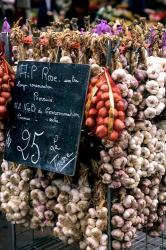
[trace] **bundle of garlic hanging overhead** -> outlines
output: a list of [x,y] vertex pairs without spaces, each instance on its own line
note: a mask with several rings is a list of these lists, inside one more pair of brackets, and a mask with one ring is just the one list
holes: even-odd
[[30,186],[30,193],[31,209],[30,228],[34,229],[39,228],[49,227],[53,227],[55,223],[55,217],[56,215],[54,211],[54,208],[57,203],[57,199],[59,191],[58,186],[55,182],[54,177],[55,179],[55,174],[53,173],[42,173],[41,170],[37,170],[37,172],[33,179],[32,178],[29,184]]
[[111,233],[113,238],[112,247],[117,250],[123,249],[127,249],[131,247],[131,244],[132,240],[135,236],[136,231],[137,229],[137,225],[141,222],[141,218],[138,216],[138,212],[137,211],[138,205],[136,200],[133,196],[128,194],[125,190],[126,189],[122,189],[120,190],[120,194],[117,198],[117,200],[112,206],[112,218],[111,222],[113,226],[113,229]]
[[10,221],[15,224],[20,224],[26,227],[30,226],[29,225],[29,217],[31,208],[30,205],[30,195],[29,191],[30,189],[29,182],[31,179],[33,175],[33,171],[29,168],[18,165],[11,164],[4,160],[1,165],[3,173],[2,172],[0,183],[1,181],[1,189],[0,198],[2,211],[6,214],[7,220]]
[[150,57],[148,58],[147,59],[147,64],[148,66],[147,70],[148,80],[145,85],[146,91],[147,91],[149,96],[145,100],[147,108],[144,112],[146,118],[149,119],[153,118],[158,115],[160,115],[163,110],[164,110],[166,101],[165,94],[166,74],[166,59],[162,58]]
[[55,207],[55,211],[58,215],[58,220],[53,230],[53,234],[63,241],[69,244],[78,243],[82,239],[86,224],[86,219],[88,211],[90,205],[91,193],[91,189],[88,182],[88,174],[86,166],[82,164],[80,171],[80,177],[78,181],[78,184],[72,187],[72,182],[67,180],[59,184],[60,193],[57,199],[58,203]]
[[81,250],[82,249],[91,250],[95,249],[102,250],[107,250],[108,244],[107,228],[108,218],[108,210],[106,206],[105,194],[105,186],[101,183],[100,179],[95,183],[92,195],[93,196],[90,207],[84,220],[83,227],[82,226],[83,237],[79,244]]
[[[114,240],[112,244],[113,249],[129,248],[137,230],[146,227],[150,236],[157,236],[164,228],[163,220],[165,211],[164,206],[165,192],[164,186],[160,184],[165,175],[166,166],[165,162],[166,146],[166,132],[162,129],[157,127],[152,120],[155,116],[160,115],[165,107],[165,60],[158,58],[148,58],[147,62],[148,66],[147,72],[138,70],[136,76],[141,73],[137,79],[131,75],[126,70],[118,69],[112,73],[112,77],[116,82],[121,90],[123,100],[125,104],[126,118],[126,130],[123,131],[118,141],[114,142],[107,140],[103,140],[103,144],[105,148],[100,154],[102,163],[101,167],[103,183],[108,184],[111,188],[119,190],[118,194],[122,193],[123,198],[119,197],[113,207],[114,216],[112,218],[112,223],[115,228],[112,232],[112,236]],[[127,219],[127,233],[126,230],[126,224],[125,219]],[[126,201],[131,204],[124,205]],[[121,229],[118,228],[120,224]],[[163,201],[160,203],[161,198]],[[154,116],[152,113],[154,110]]]
[[[141,177],[150,176],[160,169],[162,176],[165,172],[165,166],[161,165],[165,163],[165,132],[161,130],[157,130],[156,126],[149,121],[150,116],[145,120],[145,113],[147,113],[146,104],[151,99],[151,95],[147,97],[147,92],[145,89],[144,81],[138,85],[138,81],[124,70],[120,69],[114,71],[112,75],[113,79],[117,82],[122,92],[122,95],[126,104],[126,112],[127,116],[125,121],[127,130],[122,132],[121,137],[116,143],[112,143],[107,140],[103,140],[104,145],[110,150],[100,152],[103,164],[101,167],[104,173],[103,178],[103,182],[107,184],[112,184],[112,186],[119,187],[124,184],[125,187],[132,188],[138,185]],[[165,95],[165,91],[161,99],[164,101]],[[125,168],[125,174],[123,171]]]
[[29,227],[33,229],[40,228],[49,227],[53,227],[55,223],[55,215],[54,208],[57,202],[58,191],[58,187],[54,184],[54,173],[42,173],[41,171],[22,166],[9,163],[7,161],[3,161],[1,166],[3,171],[1,178],[1,188],[0,199],[2,211],[4,212],[8,220],[15,224],[20,224],[23,226]]

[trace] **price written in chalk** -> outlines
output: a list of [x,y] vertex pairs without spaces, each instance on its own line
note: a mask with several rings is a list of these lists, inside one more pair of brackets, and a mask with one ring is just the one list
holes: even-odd
[[[39,146],[36,142],[37,137],[41,137],[44,133],[44,131],[40,133],[34,132],[33,136],[28,130],[29,129],[24,129],[26,130],[23,130],[21,139],[22,139],[23,142],[25,142],[25,147],[17,146],[17,150],[22,153],[21,154],[24,161],[26,161],[29,157],[30,159],[30,160],[33,164],[37,164],[39,161],[41,154]],[[30,155],[30,154],[31,153],[26,153],[27,150],[29,152],[28,147],[30,147],[34,150],[34,154]],[[32,138],[32,143],[30,143],[31,141]]]
[[11,115],[8,126],[5,153],[5,159],[14,162],[63,174],[73,176],[75,172],[80,138],[81,128],[83,118],[84,108],[90,73],[90,65],[64,64],[22,61],[18,63],[15,86],[13,90],[13,96],[10,108]]
[[[28,129],[24,129],[21,135],[22,144],[25,144],[20,146],[18,145],[17,147],[17,151],[20,152],[21,156],[24,161],[31,160],[29,161],[33,164],[37,164],[39,161],[42,153],[40,147],[40,140],[42,140],[42,136],[43,136],[45,132],[43,131],[40,133],[36,132],[36,130],[33,134],[31,133],[30,133]],[[63,171],[63,168],[64,168],[72,161],[77,157],[73,155],[75,154],[73,153],[67,153],[65,156],[61,157],[59,151],[61,151],[61,149],[57,144],[59,139],[59,135],[55,135],[52,147],[51,145],[49,151],[54,151],[55,153],[54,157],[50,160],[50,164],[54,164],[56,170],[59,172]],[[64,167],[62,168],[60,168],[62,166]],[[9,138],[9,133],[8,136]]]

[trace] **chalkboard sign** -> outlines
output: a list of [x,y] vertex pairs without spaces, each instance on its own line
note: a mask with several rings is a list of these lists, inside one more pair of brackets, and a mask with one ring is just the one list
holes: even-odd
[[22,61],[18,65],[16,76],[16,81],[13,93],[13,97],[10,110],[11,110],[6,139],[5,159],[14,162],[36,167],[70,176],[74,175],[75,171],[82,123],[86,96],[90,72],[90,65],[68,64]]

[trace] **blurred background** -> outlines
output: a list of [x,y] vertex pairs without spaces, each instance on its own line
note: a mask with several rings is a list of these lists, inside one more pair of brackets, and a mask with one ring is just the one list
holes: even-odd
[[79,21],[79,28],[82,24],[82,17],[89,15],[91,16],[91,21],[93,21],[97,18],[105,19],[109,21],[119,18],[127,19],[132,21],[138,16],[144,16],[151,21],[157,21],[166,22],[166,0],[106,0],[0,0],[0,22],[2,23],[4,17],[6,17],[11,25],[15,22],[22,16],[21,24],[25,23],[27,18],[31,18],[31,19],[39,28],[43,28],[49,24],[49,22],[58,19],[63,20],[64,18],[68,18],[77,17]]

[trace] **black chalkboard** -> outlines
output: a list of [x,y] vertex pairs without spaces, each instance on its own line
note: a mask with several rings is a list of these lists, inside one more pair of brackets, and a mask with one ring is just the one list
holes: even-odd
[[16,82],[13,91],[13,97],[10,109],[11,110],[6,139],[5,159],[10,161],[48,170],[66,175],[73,176],[75,171],[82,123],[86,96],[90,72],[90,65],[50,63],[27,61],[21,61],[18,65],[16,76]]

